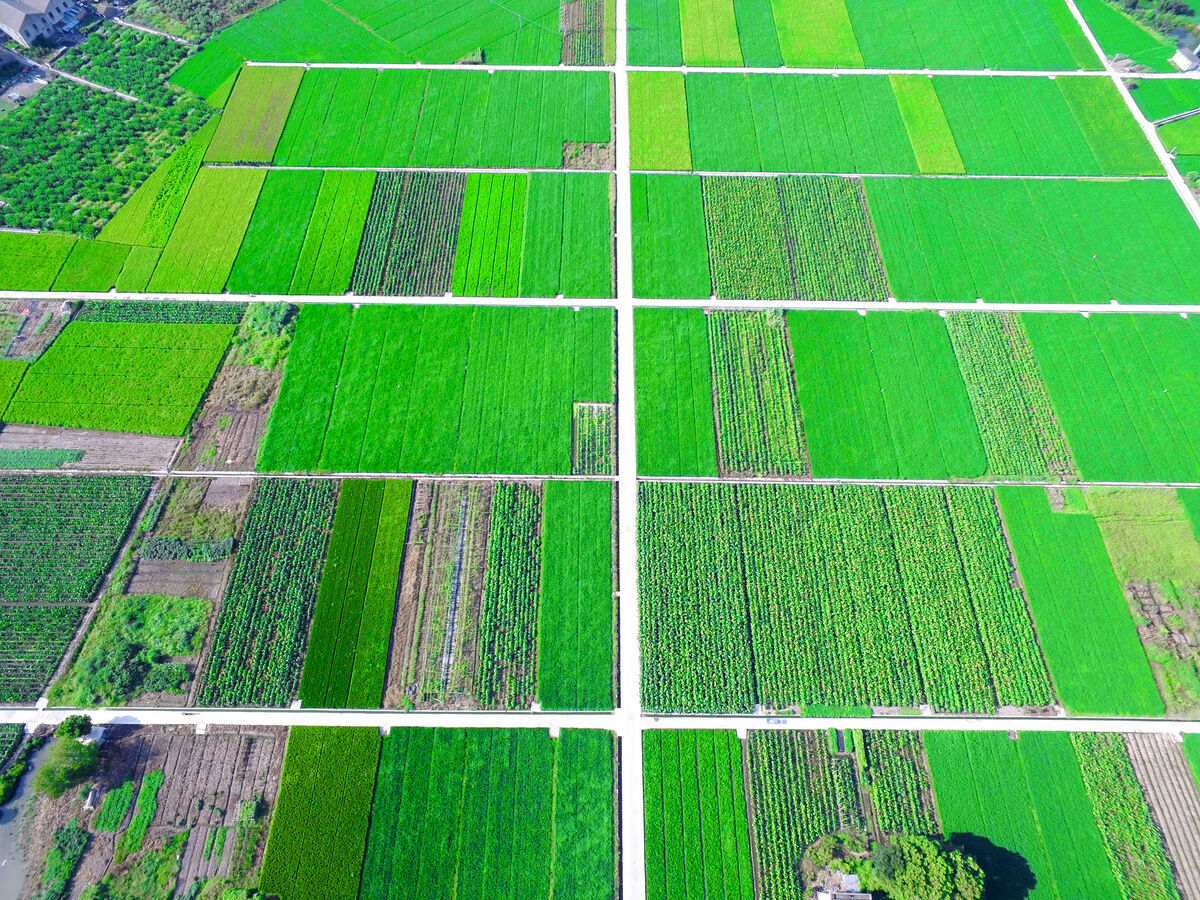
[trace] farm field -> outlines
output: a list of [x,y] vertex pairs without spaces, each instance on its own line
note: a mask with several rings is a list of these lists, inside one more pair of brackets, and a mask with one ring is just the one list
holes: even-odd
[[200,168],[204,145],[193,140],[157,171],[103,231],[103,241],[76,240],[47,235],[0,235],[17,239],[10,249],[22,263],[5,283],[19,288],[92,293],[110,289],[180,293],[248,293],[341,295],[351,290],[361,295],[557,297],[605,298],[615,294],[613,227],[614,176],[598,172],[488,174],[484,173],[348,171]]
[[2,415],[3,421],[151,434],[182,435],[224,355],[234,328],[223,324],[175,324],[167,326],[137,322],[106,322],[82,320],[71,323],[54,341],[49,350],[28,367]]
[[[1156,181],[1084,181],[783,177],[767,188],[758,178],[639,174],[633,176],[634,296],[648,298],[808,299],[932,301],[1190,303],[1198,296],[1184,261],[1187,253],[1200,252],[1200,242],[1190,218],[1169,183]],[[1133,215],[1175,235],[1175,241],[1151,247],[1113,240],[1123,221]],[[739,204],[753,203],[752,225],[729,236],[722,223],[739,219]],[[739,260],[755,261],[747,271]],[[1003,223],[1024,222],[1020,230]]]
[[612,485],[606,482],[469,482],[420,480],[414,486],[408,534],[391,623],[384,706],[390,708],[471,709],[525,709],[602,710],[613,706],[613,662]]
[[567,20],[553,0],[523,0],[500,7],[475,0],[435,9],[415,0],[380,5],[354,0],[333,4],[302,0],[284,0],[239,21],[217,33],[171,80],[204,96],[217,90],[245,60],[285,62],[366,63],[477,63],[599,66],[613,61],[615,53],[615,7],[600,0],[581,0],[576,16]]
[[[98,750],[95,771],[88,779],[94,802],[85,806],[76,788],[57,796],[30,792],[29,802],[19,810],[30,838],[26,854],[27,882],[46,896],[68,896],[68,886],[85,896],[166,900],[178,890],[205,890],[217,893],[244,891],[244,885],[257,882],[268,831],[275,809],[287,731],[280,728],[245,726],[237,728],[213,726],[201,735],[175,726],[110,726]],[[45,741],[50,730],[44,727],[29,735],[33,742]]]
[[[610,75],[598,72],[496,72],[339,69],[316,69],[305,72],[272,157],[276,164],[294,166],[365,166],[369,167],[454,166],[556,169],[567,167],[566,144],[603,145],[612,140]],[[235,91],[226,114],[252,121],[258,110],[275,124],[279,109],[268,106],[264,86],[241,96]],[[230,162],[237,158],[213,143],[207,159]],[[246,103],[253,108],[244,112],[234,103]],[[612,169],[611,163],[586,167]]]
[[[636,81],[659,76],[634,71],[631,90],[646,100],[631,110],[633,133],[641,139],[632,149],[632,165],[636,170],[665,155],[654,139],[664,120],[688,128],[691,167],[697,171],[901,174],[937,174],[964,170],[968,174],[1109,176],[1163,174],[1161,166],[1111,81],[1095,78],[1002,78],[934,75],[919,103],[904,89],[906,80],[877,74],[834,78],[826,75],[693,73],[682,76],[687,117],[679,123],[679,94],[673,90],[644,92]],[[918,127],[931,114],[947,123],[936,136]],[[957,150],[952,156],[927,152],[934,140]]]
[[[548,896],[549,883],[571,896],[606,896],[616,888],[613,740],[606,732],[566,730],[553,739],[543,730],[395,728],[382,740],[374,729],[298,728],[291,731],[278,804],[268,841],[261,882],[263,889],[290,898],[351,898],[384,895],[397,889],[400,879],[420,896],[461,897],[475,889],[533,897]],[[501,816],[519,823],[512,827],[494,828]]]
[[1068,70],[1100,68],[1100,63],[1067,9],[1051,0],[1008,0],[981,8],[964,8],[948,2],[861,0],[754,0],[730,4],[677,3],[672,0],[630,0],[627,13],[630,24],[629,63],[640,66],[710,66],[793,67]]
[[1117,60],[1126,59],[1147,71],[1168,73],[1177,71],[1170,61],[1175,49],[1174,44],[1162,35],[1124,13],[1119,7],[1100,0],[1077,0],[1076,5],[1087,22],[1107,58]]
[[1146,757],[1140,735],[1014,732],[878,731],[848,729],[840,731],[751,731],[741,740],[731,731],[645,731],[644,746],[647,887],[649,897],[785,898],[798,900],[816,889],[838,890],[843,872],[858,873],[864,888],[895,890],[893,870],[870,865],[884,838],[906,861],[940,853],[943,876],[960,886],[959,896],[1000,896],[1179,897],[1171,864],[1192,870],[1186,856],[1169,857],[1159,829],[1172,833],[1167,813],[1151,812],[1151,787],[1156,800],[1186,803],[1195,786],[1183,778],[1182,754],[1168,742],[1159,750],[1172,764],[1160,782],[1140,783]]
[[[957,480],[1189,482],[1200,476],[1200,460],[1191,437],[1194,383],[1185,362],[1195,351],[1196,329],[1191,320],[1173,316],[1102,315],[1085,318],[1069,315],[953,312],[944,316],[925,312],[757,311],[640,309],[635,320],[639,409],[639,472],[643,475],[707,476],[740,474]],[[735,320],[747,335],[774,336],[775,350],[754,355],[730,346],[726,332]]]
[[[1200,546],[1174,491],[1158,489],[925,487],[915,486],[642,483],[639,502],[639,566],[644,706],[660,712],[745,713],[753,709],[819,715],[831,710],[859,714],[928,706],[937,711],[978,713],[1059,706],[1074,715],[1192,716],[1197,703],[1187,642],[1194,626],[1186,608],[1200,573]],[[851,668],[847,635],[863,652]],[[1080,643],[1079,628],[1086,621],[1089,638]]]
[[[399,306],[341,306],[304,306],[258,462],[262,471],[462,472],[540,474],[570,472],[573,403],[613,401],[613,313],[601,309]],[[388,372],[414,372],[414,381],[401,382],[393,392],[369,390]],[[508,353],[513,339],[524,340],[522,355]]]

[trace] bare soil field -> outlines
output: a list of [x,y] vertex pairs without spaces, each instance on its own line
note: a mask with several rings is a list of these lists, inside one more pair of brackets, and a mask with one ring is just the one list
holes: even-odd
[[1180,744],[1174,736],[1147,733],[1123,735],[1135,773],[1141,784],[1153,818],[1163,836],[1165,848],[1171,863],[1181,895],[1186,900],[1200,900],[1200,798]]
[[196,471],[211,470],[247,471],[253,470],[271,407],[277,397],[282,376],[282,369],[270,371],[252,366],[241,366],[225,363],[216,375],[201,410],[192,425],[187,446],[180,459],[177,468]]
[[7,359],[33,360],[40,356],[70,320],[73,314],[73,309],[69,302],[53,300],[15,300],[0,304],[0,314],[18,316],[21,321],[16,331],[3,350],[3,357]]
[[10,424],[0,425],[0,449],[46,449],[83,450],[83,458],[70,464],[69,468],[83,470],[133,470],[164,471],[168,469],[180,443],[179,438],[82,429]]
[[232,557],[216,562],[198,562],[186,560],[152,559],[139,559],[126,590],[128,595],[166,595],[176,597],[194,597],[217,601],[221,598],[225,582],[232,564]]
[[[267,827],[275,803],[286,741],[286,729],[266,727],[221,728],[200,736],[187,726],[141,727],[117,726],[107,729],[94,782],[99,793],[94,809],[88,810],[78,790],[70,790],[57,800],[39,797],[33,811],[34,819],[27,855],[30,872],[40,876],[54,830],[76,817],[91,833],[85,854],[72,884],[70,898],[78,898],[84,888],[106,876],[120,876],[176,836],[186,832],[177,884],[177,895],[198,879],[233,877],[234,882],[261,864]],[[114,850],[130,816],[116,833],[95,833],[94,822],[105,793],[132,779],[137,788],[146,774],[161,769],[165,775],[143,850],[114,866]],[[209,831],[218,828],[227,829],[220,856],[211,851],[216,842],[208,843]],[[32,897],[37,887],[35,876],[30,878],[22,897]],[[254,807],[253,821],[248,813],[249,805]],[[209,859],[203,855],[206,845],[210,848]]]
[[414,488],[414,499],[401,573],[384,702],[385,708],[398,708],[409,704],[423,708],[479,708],[472,689],[478,643],[478,626],[485,572],[493,485],[484,483],[418,481]]

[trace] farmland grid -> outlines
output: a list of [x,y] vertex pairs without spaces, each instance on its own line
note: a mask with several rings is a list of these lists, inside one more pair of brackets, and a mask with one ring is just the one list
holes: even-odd
[[[644,715],[641,700],[636,499],[640,482],[718,483],[893,484],[951,486],[1046,485],[1042,482],[964,482],[904,479],[805,479],[746,476],[714,478],[638,476],[636,465],[636,425],[632,395],[634,380],[634,307],[651,306],[739,310],[785,309],[988,311],[1097,314],[1118,313],[1200,315],[1200,304],[1168,307],[1153,305],[886,302],[882,304],[757,301],[733,299],[634,299],[630,195],[631,164],[629,140],[628,72],[681,70],[690,73],[787,73],[842,76],[894,74],[1013,77],[1091,77],[1112,79],[1167,174],[1110,180],[1170,180],[1199,228],[1200,208],[1149,121],[1136,106],[1121,73],[1114,69],[1072,0],[1064,0],[1103,62],[1104,70],[1080,71],[706,67],[629,66],[624,1],[617,4],[616,63],[605,67],[488,65],[488,69],[611,71],[615,77],[616,211],[616,299],[503,299],[503,306],[616,307],[616,476],[435,475],[388,473],[387,478],[444,478],[452,480],[561,480],[606,481],[618,485],[619,703],[607,713],[420,711],[286,709],[90,709],[96,723],[187,725],[297,725],[522,728],[530,729],[595,728],[613,731],[620,739],[620,795],[621,883],[627,896],[645,896],[642,734],[651,729],[734,730],[744,739],[748,730],[816,730],[820,729],[1105,732],[1152,734],[1200,734],[1200,722],[1166,719],[1023,716],[877,715],[870,718]],[[164,470],[127,472],[138,475],[219,478],[325,479],[356,476],[360,473],[327,473],[318,476],[287,473],[199,472],[173,467]],[[71,710],[46,707],[44,699],[35,705],[0,709],[0,723],[56,724]],[[154,293],[26,292],[0,291],[0,299],[139,299],[155,297]],[[461,305],[497,303],[493,297],[353,297],[355,303],[411,304],[433,302]],[[454,65],[309,63],[305,68],[454,69]],[[347,296],[293,296],[241,295],[294,304],[347,302]],[[530,169],[472,169],[444,167],[424,171],[505,173],[539,171]],[[171,298],[199,302],[230,301],[239,295],[200,294]],[[780,173],[691,172],[687,174],[775,178]],[[1199,488],[1200,483],[1136,482],[1141,486]],[[1200,76],[1151,73],[1138,78],[1200,80]],[[942,175],[935,178],[1021,178],[1007,175]],[[1130,486],[1134,483],[1074,482],[1078,485]],[[116,470],[89,470],[87,474],[127,474]],[[859,174],[855,177],[907,177],[911,175]],[[254,166],[266,169],[305,169],[291,166]],[[294,65],[252,61],[251,66]],[[1056,180],[1074,176],[1023,176]],[[69,466],[56,472],[72,475]]]

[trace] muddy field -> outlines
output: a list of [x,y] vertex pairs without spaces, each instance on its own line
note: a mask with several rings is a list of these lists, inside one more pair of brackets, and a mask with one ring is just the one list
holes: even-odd
[[74,469],[166,471],[180,444],[179,438],[79,429],[11,424],[5,424],[0,429],[0,449],[46,449],[83,450],[83,458],[70,464],[66,467]]
[[271,371],[252,366],[241,366],[225,363],[216,375],[204,403],[191,428],[188,445],[177,464],[179,469],[203,471],[211,470],[252,471],[254,466],[271,407],[277,397],[282,376],[282,369]]
[[[133,808],[116,834],[92,832],[83,859],[73,882],[70,898],[78,898],[84,887],[129,869],[179,834],[187,833],[180,864],[176,896],[196,879],[242,875],[248,858],[253,871],[261,862],[268,822],[275,803],[286,740],[286,729],[261,727],[211,729],[203,736],[184,726],[154,727],[116,726],[106,731],[100,766],[93,780],[98,789],[96,809],[103,803],[103,794],[131,779],[138,785],[147,773],[162,769],[165,778],[158,794],[157,807],[142,850],[117,866],[112,863],[117,840],[128,824]],[[27,855],[31,872],[39,874],[54,831],[74,818],[91,831],[97,811],[87,809],[79,791],[71,790],[57,800],[37,799]],[[211,852],[209,830],[228,828],[220,856]],[[29,882],[22,897],[31,899],[38,885]],[[206,844],[210,847],[210,859],[203,858]],[[254,807],[254,822],[250,824],[249,807]]]
[[217,601],[221,598],[232,561],[232,557],[218,562],[197,562],[185,560],[139,559],[126,589],[129,595],[165,595],[177,597],[194,597]]
[[423,708],[479,708],[473,694],[473,677],[478,646],[478,624],[484,582],[493,485],[485,483],[417,482],[400,580],[384,704],[388,709],[411,705]]

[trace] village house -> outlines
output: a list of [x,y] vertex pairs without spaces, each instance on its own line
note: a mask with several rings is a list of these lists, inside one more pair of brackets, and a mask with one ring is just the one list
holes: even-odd
[[71,0],[0,0],[0,29],[22,46],[29,47],[37,39],[51,34],[72,8]]

